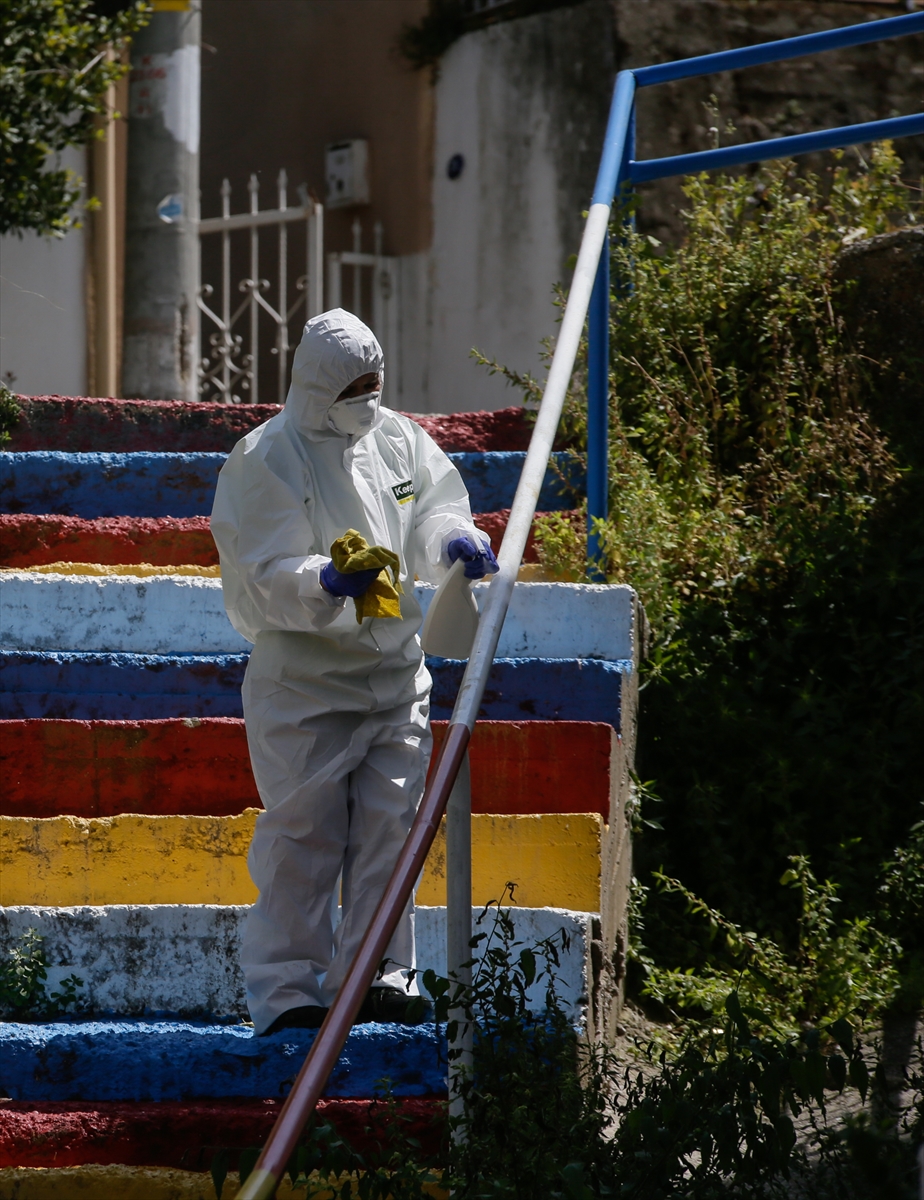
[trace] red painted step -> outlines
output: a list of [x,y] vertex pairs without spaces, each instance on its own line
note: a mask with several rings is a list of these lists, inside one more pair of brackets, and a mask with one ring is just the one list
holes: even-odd
[[56,515],[4,514],[0,517],[0,565],[24,568],[56,562],[82,562],[114,565],[144,563],[163,566],[189,564],[207,566],[217,564],[218,554],[209,529],[208,517],[110,517],[91,519]]
[[[150,814],[231,815],[260,804],[250,768],[243,720],[228,718],[134,721],[0,720],[0,815],[39,818],[67,815],[90,818],[129,812]],[[478,722],[471,745],[473,811],[494,814],[597,813],[608,820],[617,736],[609,724],[560,721]],[[445,720],[432,723],[437,747],[445,733]]]
[[[206,1172],[216,1151],[224,1147],[234,1151],[263,1144],[282,1106],[279,1101],[224,1101],[140,1103],[102,1102],[31,1103],[0,1100],[0,1167],[61,1167],[97,1164],[168,1167]],[[319,1122],[328,1122],[358,1150],[372,1150],[382,1131],[383,1105],[372,1100],[326,1099],[318,1103]],[[394,1106],[403,1135],[419,1139],[426,1153],[438,1153],[443,1131],[444,1101],[431,1098],[398,1098]]]
[[[24,568],[57,562],[84,562],[114,565],[144,563],[166,566],[188,564],[206,566],[218,564],[218,555],[205,516],[181,518],[111,517],[92,519],[56,515],[0,514],[0,566]],[[495,553],[499,552],[510,509],[474,515],[476,522],[491,538]],[[537,558],[532,531],[524,555],[524,562],[534,562]]]
[[[11,431],[10,451],[60,450],[73,452],[194,451],[229,451],[242,436],[280,411],[279,405],[227,405],[199,402],[118,400],[78,397],[47,396],[43,397],[16,397],[22,415]],[[406,414],[423,426],[446,452],[527,449],[532,427],[528,413],[523,408],[513,407],[492,412],[428,415]]]

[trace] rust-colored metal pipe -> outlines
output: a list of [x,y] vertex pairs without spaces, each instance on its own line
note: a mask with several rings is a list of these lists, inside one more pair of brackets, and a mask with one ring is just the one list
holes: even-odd
[[591,205],[547,381],[499,555],[499,572],[492,577],[481,613],[475,639],[441,753],[400,856],[365,937],[253,1171],[238,1194],[237,1200],[270,1200],[348,1036],[355,1017],[380,964],[398,920],[412,892],[440,824],[476,720],[540,494],[585,321],[599,261],[607,233],[610,205],[601,202]]
[[238,1193],[238,1200],[268,1200],[273,1194],[308,1119],[316,1105],[352,1027],[356,1015],[386,951],[398,917],[407,904],[437,832],[471,735],[467,725],[453,722],[448,728],[444,745],[391,878],[355,958],[310,1051],[251,1175]]

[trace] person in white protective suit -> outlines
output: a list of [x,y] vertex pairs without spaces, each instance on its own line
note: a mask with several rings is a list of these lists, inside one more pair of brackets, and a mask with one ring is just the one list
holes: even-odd
[[[254,644],[241,693],[253,772],[265,810],[258,817],[247,865],[260,894],[246,921],[242,951],[248,1005],[258,1034],[288,1027],[319,1027],[347,971],[394,867],[422,794],[431,746],[428,720],[430,681],[418,635],[422,613],[414,597],[414,578],[436,583],[459,556],[470,579],[498,569],[487,536],[473,525],[467,492],[456,468],[419,425],[380,406],[384,356],[375,336],[358,318],[339,308],[308,321],[295,355],[290,388],[283,411],[239,441],[221,471],[210,524],[220,555],[224,603],[233,627]],[[361,594],[377,576],[377,570],[340,574],[331,563],[330,545],[351,528],[400,559],[400,618],[357,618],[347,596]],[[359,1020],[415,1021],[421,1005],[406,973],[415,963],[413,903],[409,904],[388,949],[386,964],[363,1005]],[[334,930],[331,909],[339,879],[343,915]]]

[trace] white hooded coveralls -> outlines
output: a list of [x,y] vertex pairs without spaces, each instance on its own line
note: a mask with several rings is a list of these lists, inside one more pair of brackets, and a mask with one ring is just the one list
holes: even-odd
[[[430,683],[418,635],[422,615],[413,593],[415,577],[437,583],[446,570],[445,546],[462,533],[489,544],[472,522],[468,496],[459,473],[423,429],[408,419],[380,408],[370,432],[348,438],[328,426],[328,409],[356,378],[383,369],[383,353],[373,333],[354,315],[335,309],[309,321],[295,355],[291,385],[283,411],[238,442],[220,473],[210,526],[220,553],[224,603],[233,627],[254,644],[241,691],[252,767],[265,810],[258,817],[247,865],[260,894],[245,925],[242,954],[249,1010],[259,1033],[289,1009],[307,1004],[330,1006],[384,890],[422,795],[431,745],[428,720]],[[400,558],[401,618],[356,620],[353,602],[333,597],[321,587],[319,576],[333,541],[351,527]],[[414,920],[411,902],[388,949],[389,969],[378,982],[402,987],[414,962]],[[342,920],[332,928],[332,897],[341,873]]]

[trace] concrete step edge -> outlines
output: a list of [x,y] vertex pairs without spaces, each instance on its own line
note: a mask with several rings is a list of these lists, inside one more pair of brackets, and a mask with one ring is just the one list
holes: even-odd
[[[136,1016],[165,1011],[186,1019],[211,1017],[238,1019],[247,1015],[244,982],[238,965],[242,928],[249,907],[241,905],[178,905],[8,906],[0,910],[0,948],[10,949],[29,928],[41,934],[48,965],[47,989],[53,990],[72,973],[84,981],[79,993],[81,1003],[91,1011]],[[531,946],[553,937],[560,946],[559,995],[578,1017],[583,1011],[594,985],[591,944],[600,937],[597,914],[566,909],[514,907],[510,910],[517,942]],[[416,916],[418,967],[446,974],[445,907],[420,906]],[[472,909],[473,928],[490,933],[495,919],[495,910]],[[530,994],[530,1006],[540,1011],[544,995],[543,985],[536,985]]]

